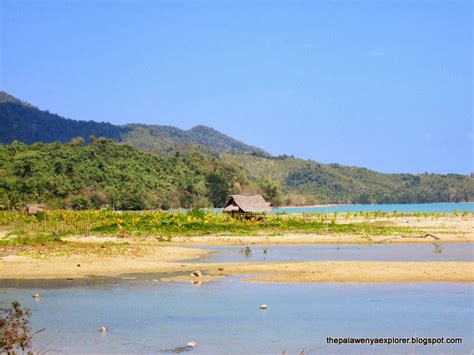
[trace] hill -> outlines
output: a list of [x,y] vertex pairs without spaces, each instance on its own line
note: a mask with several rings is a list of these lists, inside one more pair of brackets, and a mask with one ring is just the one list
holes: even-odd
[[157,153],[173,152],[177,150],[188,151],[197,149],[224,152],[232,152],[270,156],[261,149],[246,144],[206,126],[197,126],[186,130],[164,125],[152,125],[134,124],[119,126],[104,122],[84,121],[79,121],[66,118],[39,109],[4,92],[0,92],[0,143],[8,144],[16,140],[29,144],[37,142],[67,142],[76,137],[83,137],[87,142],[90,135],[109,138],[119,141],[130,142],[143,149]]
[[229,194],[242,192],[245,188],[254,188],[238,165],[221,161],[209,156],[198,153],[166,155],[157,155],[144,152],[128,144],[120,144],[106,138],[93,139],[89,145],[83,145],[83,139],[76,139],[69,143],[37,143],[30,145],[18,142],[0,146],[0,208],[11,209],[32,201],[48,203],[49,207],[82,209],[108,206],[120,209],[138,210],[142,209],[222,206]]
[[281,187],[281,194],[282,203],[288,205],[308,205],[322,203],[407,203],[472,201],[474,197],[474,178],[467,176],[455,174],[442,175],[438,174],[384,174],[364,168],[344,166],[336,164],[322,164],[309,160],[304,160],[286,156],[266,158],[239,154],[223,154],[222,158],[227,161],[237,163],[242,166],[250,177],[258,181],[271,180]]
[[[9,145],[1,147],[3,156],[0,166],[0,193],[10,196],[2,205],[15,205],[15,201],[46,200],[52,205],[71,206],[76,198],[84,198],[89,206],[97,206],[97,196],[102,196],[102,204],[116,199],[110,191],[121,196],[124,190],[139,196],[141,203],[117,202],[119,208],[158,207],[222,206],[226,192],[259,192],[276,205],[299,205],[325,203],[396,203],[474,201],[474,177],[453,174],[384,174],[364,168],[319,163],[287,156],[273,157],[261,149],[246,144],[206,126],[196,126],[189,130],[182,130],[173,126],[134,124],[119,126],[101,122],[71,120],[39,109],[4,92],[0,92],[0,142]],[[125,144],[118,144],[94,137],[105,137]],[[80,167],[64,173],[65,166]],[[140,188],[142,179],[153,182]],[[34,142],[64,142],[46,145]],[[102,176],[105,180],[95,181],[95,175]],[[48,179],[61,188],[48,185]],[[28,146],[13,141],[19,141],[34,145]],[[127,172],[124,176],[116,175],[121,171]],[[62,167],[57,170],[51,163]],[[150,171],[149,164],[156,168]],[[71,175],[71,171],[82,173]],[[52,189],[48,195],[44,190]],[[134,145],[138,150],[126,144]]]
[[224,152],[249,154],[259,156],[271,156],[266,152],[259,148],[248,145],[207,126],[199,125],[187,130],[182,130],[173,126],[157,125],[130,124],[125,126],[126,130],[122,136],[123,141],[131,143],[140,148],[146,151],[158,153],[166,153],[176,151],[191,151],[199,149],[209,152]]
[[100,123],[92,121],[78,121],[64,118],[60,116],[46,111],[42,111],[35,107],[11,96],[4,92],[0,92],[0,143],[9,143],[15,140],[30,144],[36,142],[53,142],[55,141],[66,142],[77,136],[87,138],[91,135],[115,139],[119,139],[123,133],[124,129],[109,123]]

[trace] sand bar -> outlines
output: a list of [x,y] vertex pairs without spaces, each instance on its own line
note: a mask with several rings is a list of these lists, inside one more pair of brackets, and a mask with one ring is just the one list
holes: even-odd
[[[208,263],[190,263],[185,261],[207,254],[208,250],[167,246],[129,245],[121,246],[119,250],[111,252],[106,250],[115,247],[110,245],[96,247],[101,249],[84,249],[81,254],[76,247],[73,253],[66,255],[44,254],[25,256],[24,253],[4,255],[0,258],[0,279],[25,279],[78,278],[92,275],[101,276],[115,276],[123,274],[160,272],[181,273],[181,275],[167,280],[193,281],[197,280],[206,281],[229,275],[245,275],[244,279],[250,281],[273,282],[331,282],[354,283],[414,282],[433,281],[460,282],[474,282],[474,263],[468,262],[380,262],[358,261],[316,262],[274,262]],[[190,272],[197,269],[202,270],[203,278],[189,276]]]
[[[113,236],[80,236],[65,238],[66,243],[52,243],[29,245],[0,245],[0,279],[78,278],[93,275],[113,276],[132,273],[167,272],[181,274],[171,280],[193,281],[189,274],[191,270],[200,269],[204,275],[202,282],[229,275],[244,275],[244,279],[251,281],[278,282],[356,282],[364,283],[440,281],[455,282],[474,282],[474,262],[387,262],[353,261],[288,262],[192,263],[187,261],[206,255],[210,250],[199,249],[199,245],[311,245],[318,244],[435,243],[474,242],[474,218],[451,217],[431,218],[405,217],[388,221],[376,220],[372,223],[384,223],[404,225],[420,228],[420,235],[411,236],[397,235],[382,236],[370,235],[337,235],[301,234],[237,236],[218,235],[187,237],[175,237],[172,242],[159,242],[155,236],[120,238]],[[427,237],[422,233],[430,233],[437,238]],[[217,270],[224,267],[223,271]]]

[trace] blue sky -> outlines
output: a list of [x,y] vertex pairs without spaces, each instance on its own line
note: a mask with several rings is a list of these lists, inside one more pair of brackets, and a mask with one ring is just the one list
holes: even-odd
[[208,125],[245,142],[261,147],[274,154],[289,154],[326,163],[362,166],[384,172],[409,172],[468,173],[473,170],[473,3],[469,1],[86,1],[1,1],[0,88],[39,107],[74,119],[104,121],[120,124],[134,122],[172,125],[186,129],[198,124]]

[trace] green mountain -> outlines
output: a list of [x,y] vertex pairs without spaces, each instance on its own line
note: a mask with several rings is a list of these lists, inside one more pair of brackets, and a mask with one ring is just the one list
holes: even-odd
[[130,124],[125,126],[127,130],[122,135],[122,141],[130,143],[146,151],[157,153],[166,153],[176,151],[192,151],[198,149],[210,152],[220,152],[241,153],[259,156],[270,156],[266,151],[256,147],[250,146],[209,127],[201,125],[196,126],[188,130],[182,130],[173,126],[157,125]]
[[37,142],[67,142],[76,137],[83,137],[87,142],[89,136],[104,137],[124,142],[129,142],[147,151],[158,153],[172,152],[177,150],[187,151],[199,149],[211,151],[253,154],[261,156],[268,156],[270,155],[261,149],[246,144],[206,126],[197,126],[187,130],[182,130],[174,127],[162,125],[153,125],[133,124],[121,126],[103,122],[85,121],[79,121],[65,118],[47,111],[43,111],[4,92],[0,92],[0,143],[8,144],[16,140],[29,144]]
[[124,128],[107,123],[100,123],[92,121],[78,121],[64,118],[56,114],[53,114],[47,111],[43,111],[4,92],[0,92],[0,143],[9,143],[16,140],[29,144],[37,142],[53,142],[55,141],[66,142],[76,137],[84,137],[86,140],[90,135],[94,135],[98,137],[106,137],[119,140],[124,132]]
[[122,126],[90,121],[75,121],[44,111],[0,91],[0,143],[5,143],[0,148],[0,208],[11,208],[23,203],[34,201],[45,201],[53,207],[98,207],[108,204],[123,209],[183,207],[221,207],[229,193],[261,193],[274,204],[297,205],[325,203],[394,203],[474,201],[474,177],[454,174],[384,174],[363,168],[326,164],[285,156],[273,157],[261,149],[247,145],[209,127],[197,126],[189,130],[182,130],[171,126],[134,124]]
[[322,203],[407,203],[472,201],[474,197],[474,177],[455,174],[442,175],[438,174],[384,174],[364,168],[345,166],[334,164],[322,164],[308,160],[304,160],[286,156],[265,158],[239,154],[225,154],[221,156],[224,160],[238,164],[243,167],[251,179],[259,181],[270,180],[282,187],[282,204],[293,205],[308,205]]
[[83,209],[108,206],[116,208],[137,210],[142,209],[222,206],[229,194],[242,192],[246,188],[254,188],[240,167],[200,153],[161,155],[146,153],[128,144],[119,144],[108,138],[98,138],[85,145],[83,139],[75,139],[69,143],[37,143],[29,145],[16,141],[8,145],[0,145],[0,209],[13,209],[29,202],[43,202],[52,207]]

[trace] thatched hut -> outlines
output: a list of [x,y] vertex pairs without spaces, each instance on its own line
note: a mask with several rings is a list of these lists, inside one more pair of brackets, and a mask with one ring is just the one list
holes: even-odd
[[27,214],[30,215],[35,215],[39,212],[43,212],[46,210],[46,206],[43,204],[26,204],[25,209]]
[[262,215],[271,211],[270,203],[266,202],[261,195],[231,195],[224,208],[224,213],[229,213],[233,215],[242,215],[247,216],[258,215]]

